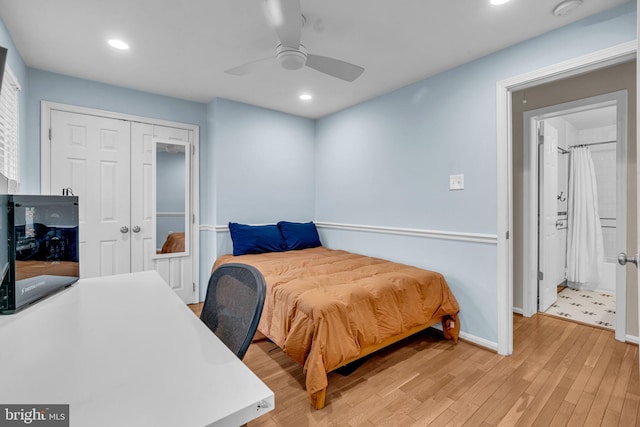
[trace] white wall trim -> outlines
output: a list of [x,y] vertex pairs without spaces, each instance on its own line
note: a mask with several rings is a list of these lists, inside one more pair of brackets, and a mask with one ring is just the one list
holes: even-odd
[[637,51],[637,40],[634,40],[530,72],[496,82],[496,108],[497,132],[496,136],[497,154],[497,228],[498,235],[497,246],[497,265],[498,354],[510,355],[513,351],[513,271],[513,244],[508,234],[512,228],[513,203],[510,195],[512,186],[511,135],[511,92],[533,86],[634,59]]
[[504,88],[521,90],[560,79],[617,64],[635,58],[637,47],[637,40],[633,40],[627,42],[552,65],[500,81],[496,83]]
[[446,231],[422,229],[416,229],[395,227],[337,223],[318,221],[314,223],[320,228],[335,229],[354,231],[369,232],[419,237],[469,242],[474,243],[497,244],[497,236],[492,234],[484,234]]
[[219,225],[201,224],[200,227],[200,231],[217,232],[215,233],[222,232],[228,232],[229,230],[228,226],[226,225]]
[[[495,245],[497,241],[497,236],[490,234],[469,233],[419,229],[401,228],[397,227],[379,226],[325,222],[318,221],[314,222],[318,228],[337,229],[342,230],[388,234],[419,237],[460,241],[473,243],[490,244]],[[228,232],[228,225],[212,225],[204,224],[200,226],[200,231],[218,232]]]

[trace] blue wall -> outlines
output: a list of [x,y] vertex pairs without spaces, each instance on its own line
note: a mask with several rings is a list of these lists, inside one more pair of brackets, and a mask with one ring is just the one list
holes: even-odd
[[[214,195],[215,202],[208,207],[207,217],[202,223],[223,226],[230,222],[251,223],[274,223],[280,220],[307,221],[314,219],[315,185],[314,164],[315,146],[315,121],[228,100],[217,98],[209,105],[210,135],[210,169],[212,174],[207,185],[209,193]],[[228,231],[224,229],[209,230],[205,239],[212,244],[208,256],[201,267],[201,274],[208,273],[216,256],[232,252],[232,246]]]
[[280,220],[307,221],[314,219],[315,185],[314,164],[315,146],[315,122],[312,120],[228,100],[217,98],[208,105],[207,119],[209,128],[208,150],[205,162],[209,165],[206,178],[201,171],[201,193],[208,193],[208,201],[201,205],[201,221],[205,228],[201,236],[201,298],[205,295],[205,284],[202,278],[208,278],[212,266],[217,256],[232,252],[232,245],[226,225],[230,222],[251,223],[274,223]]
[[213,170],[215,174],[216,199],[215,224],[225,224],[230,221],[249,223],[271,222],[281,220],[312,220],[314,215],[315,188],[314,165],[314,141],[315,121],[219,98],[214,101],[215,107],[213,149]]
[[[322,119],[317,122],[316,149],[316,221],[494,235],[497,227],[496,126],[496,85],[498,81],[631,40],[636,39],[636,3],[632,2],[416,83]],[[461,306],[462,331],[490,342],[497,342],[497,265],[496,244],[490,244],[382,234],[377,233],[328,229],[321,232],[325,245],[366,253],[437,270],[446,276]],[[451,174],[465,174],[465,190],[449,192],[448,179]]]

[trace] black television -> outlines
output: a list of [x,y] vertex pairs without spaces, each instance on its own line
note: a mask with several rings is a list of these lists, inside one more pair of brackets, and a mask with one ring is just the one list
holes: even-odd
[[76,282],[79,278],[79,221],[78,198],[70,196],[28,195],[6,195],[0,195],[0,266],[3,275],[0,287],[0,314],[11,314],[45,298]]

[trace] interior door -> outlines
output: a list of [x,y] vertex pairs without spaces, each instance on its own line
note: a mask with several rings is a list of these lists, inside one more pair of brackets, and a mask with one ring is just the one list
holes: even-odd
[[558,131],[549,122],[539,122],[539,177],[540,181],[539,190],[539,244],[538,307],[538,311],[544,311],[557,301],[557,288],[558,282],[557,273],[562,270],[560,264],[562,259],[560,237],[556,225],[558,218]]
[[79,212],[80,276],[84,278],[125,273],[130,272],[130,122],[56,110],[51,110],[51,119],[50,193],[60,195],[64,189],[70,189],[74,195],[79,196]]

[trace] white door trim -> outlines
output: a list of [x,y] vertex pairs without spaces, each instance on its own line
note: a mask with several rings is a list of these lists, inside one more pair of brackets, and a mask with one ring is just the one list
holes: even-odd
[[497,133],[496,137],[497,151],[497,232],[498,236],[497,247],[497,337],[499,354],[508,355],[513,352],[513,245],[509,236],[513,222],[513,202],[511,196],[513,170],[511,156],[512,142],[511,92],[518,90],[627,61],[636,57],[637,47],[637,39],[557,64],[496,82],[496,107]]
[[192,206],[191,213],[192,217],[191,234],[193,265],[192,273],[194,292],[194,302],[199,301],[199,216],[199,126],[197,125],[158,119],[79,106],[45,101],[41,101],[41,152],[40,156],[41,162],[40,170],[41,176],[41,194],[50,194],[50,184],[46,177],[50,176],[50,160],[51,156],[49,138],[51,110],[59,110],[74,113],[138,122],[161,126],[178,128],[192,131],[193,135],[192,150],[191,180],[192,188],[191,200]]
[[[615,105],[617,109],[617,138],[619,142],[616,153],[617,181],[616,191],[617,213],[616,241],[620,252],[625,250],[627,241],[627,154],[627,94],[624,90],[524,112],[523,153],[525,168],[535,173],[526,173],[524,177],[523,236],[524,256],[522,281],[523,285],[523,315],[529,317],[538,311],[537,303],[538,229],[538,187],[536,130],[532,122],[543,120],[585,110],[597,106]],[[626,341],[626,298],[616,298],[615,336],[618,341]],[[616,279],[616,295],[626,295],[626,268],[617,268]]]

